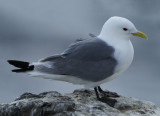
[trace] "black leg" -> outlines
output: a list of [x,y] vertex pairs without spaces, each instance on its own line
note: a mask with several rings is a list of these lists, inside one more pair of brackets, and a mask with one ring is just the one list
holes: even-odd
[[103,92],[103,91],[99,85],[98,88],[99,92]]
[[106,97],[120,97],[117,93],[113,92],[107,91],[102,90],[100,86],[97,87],[99,92],[101,93]]
[[97,98],[98,100],[100,98],[98,92],[97,87],[94,88]]
[[96,87],[94,89],[98,100],[102,102],[107,103],[109,106],[114,107],[114,106],[117,101],[117,100],[109,98],[110,97],[102,97],[100,98],[98,91],[100,92],[104,91],[100,88],[100,86]]

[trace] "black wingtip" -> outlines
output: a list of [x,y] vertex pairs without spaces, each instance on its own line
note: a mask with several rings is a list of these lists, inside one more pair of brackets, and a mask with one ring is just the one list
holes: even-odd
[[30,70],[24,69],[15,69],[13,70],[12,71],[12,72],[21,73],[28,71]]
[[29,62],[20,61],[14,60],[8,60],[7,62],[10,64],[15,65],[13,64],[20,63],[24,63],[29,65]]
[[28,68],[29,64],[29,62],[20,61],[14,60],[8,60],[8,63],[16,67],[21,68]]
[[8,63],[12,65],[12,62],[15,60],[7,60]]
[[12,65],[20,69],[15,69],[11,71],[13,72],[17,72],[17,73],[21,72],[25,72],[34,70],[34,65],[29,65],[29,62],[20,61],[14,60],[8,60],[7,62]]
[[7,62],[12,65],[15,66],[15,60],[8,60]]

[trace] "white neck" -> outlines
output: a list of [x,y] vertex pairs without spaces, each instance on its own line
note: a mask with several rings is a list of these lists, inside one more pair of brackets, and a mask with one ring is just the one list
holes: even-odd
[[113,37],[111,34],[107,34],[103,35],[105,34],[101,34],[97,36],[98,38],[102,40],[111,45],[114,45],[115,46],[121,43],[131,42],[130,41],[130,39],[122,37],[124,38],[122,39],[117,37],[113,35]]

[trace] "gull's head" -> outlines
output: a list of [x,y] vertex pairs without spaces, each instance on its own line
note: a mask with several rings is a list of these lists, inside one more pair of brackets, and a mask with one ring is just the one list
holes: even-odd
[[147,36],[143,33],[140,31],[138,31],[132,22],[125,18],[121,17],[114,16],[114,17],[109,18],[105,23],[103,26],[102,30],[99,36],[99,37],[103,38],[107,38],[122,39],[126,39],[124,40],[128,39],[129,40],[132,36],[136,36],[147,39]]

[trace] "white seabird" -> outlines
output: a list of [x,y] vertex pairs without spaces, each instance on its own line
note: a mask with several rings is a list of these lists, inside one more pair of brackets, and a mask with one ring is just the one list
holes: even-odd
[[132,22],[125,18],[115,16],[108,19],[103,26],[101,32],[97,37],[93,37],[89,39],[78,41],[74,43],[66,50],[60,54],[45,58],[37,62],[31,63],[20,61],[12,60],[8,60],[9,63],[20,69],[11,70],[14,72],[24,72],[28,73],[32,76],[37,76],[50,79],[56,80],[65,81],[75,84],[81,84],[88,88],[93,87],[95,90],[98,99],[100,99],[98,92],[104,92],[100,87],[101,84],[111,80],[118,76],[128,68],[131,63],[133,59],[134,53],[134,49],[130,40],[131,36],[136,36],[147,39],[147,36],[143,33],[137,30]]

